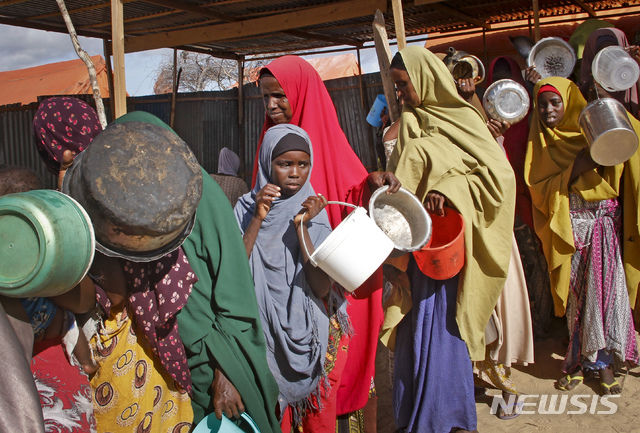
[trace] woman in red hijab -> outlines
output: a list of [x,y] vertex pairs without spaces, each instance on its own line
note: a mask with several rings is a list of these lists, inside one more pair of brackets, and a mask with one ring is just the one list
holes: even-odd
[[[329,200],[343,201],[366,206],[372,190],[389,183],[391,190],[396,191],[400,185],[394,174],[387,172],[374,172],[369,174],[351,147],[339,123],[335,108],[327,90],[316,70],[302,58],[295,56],[285,56],[275,60],[261,70],[260,81],[266,112],[265,122],[257,151],[259,153],[262,137],[268,128],[276,124],[289,123],[299,126],[307,132],[313,144],[314,154],[314,167],[311,176],[311,182],[316,193],[324,195]],[[336,431],[336,416],[360,410],[367,404],[375,370],[375,357],[379,330],[383,317],[381,302],[382,272],[378,271],[349,298],[348,312],[353,332],[350,338],[347,332],[336,332],[340,327],[331,320],[329,348],[325,362],[325,370],[328,370],[331,388],[320,403],[322,411],[308,414],[304,422],[304,431]],[[336,227],[346,215],[349,209],[330,205],[327,210],[332,227]],[[254,166],[254,184],[257,165],[257,157]]]

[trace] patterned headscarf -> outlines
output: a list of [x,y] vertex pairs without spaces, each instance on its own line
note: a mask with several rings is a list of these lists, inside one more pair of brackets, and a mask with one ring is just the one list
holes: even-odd
[[[129,310],[137,329],[142,331],[154,354],[168,373],[182,389],[191,394],[192,390],[192,383],[184,346],[178,332],[177,314],[186,304],[193,286],[198,280],[183,251],[179,248],[158,260],[150,262],[137,262],[123,261],[124,273],[127,281]],[[97,287],[97,300],[108,315],[112,304],[101,288]]]
[[90,106],[77,98],[69,97],[54,97],[42,101],[34,117],[33,124],[38,151],[50,170],[55,173],[59,171],[64,151],[68,149],[75,156],[87,148],[93,139],[102,129],[96,111]]

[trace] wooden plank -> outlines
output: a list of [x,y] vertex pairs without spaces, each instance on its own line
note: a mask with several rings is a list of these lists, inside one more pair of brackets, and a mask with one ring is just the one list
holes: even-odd
[[414,4],[417,6],[428,5],[442,2],[447,0],[415,0]]
[[540,39],[540,19],[539,0],[532,0],[532,5],[534,20],[534,42],[536,42],[537,43]]
[[574,0],[575,3],[579,6],[586,12],[588,13],[591,18],[595,18],[597,16],[595,10],[588,4],[585,1],[581,0]]
[[124,50],[125,46],[123,15],[123,0],[111,0],[112,39],[112,44],[114,68],[114,87],[115,113],[115,119],[127,113],[125,66]]
[[126,46],[127,52],[140,51],[166,47],[232,39],[246,36],[277,32],[349,19],[372,15],[376,9],[386,10],[387,0],[349,0],[341,2],[309,8],[300,11],[241,21],[196,28],[126,38]]
[[399,118],[399,109],[395,89],[395,85],[391,78],[389,69],[391,60],[391,54],[383,14],[380,10],[377,10],[373,21],[373,32],[376,52],[378,60],[384,93],[389,107],[389,115],[392,122]]
[[406,38],[402,5],[402,0],[392,0],[392,6],[394,21],[397,44],[398,44],[398,50],[401,50],[406,47]]
[[104,57],[107,71],[107,75],[109,94],[110,117],[110,121],[115,120],[115,107],[114,90],[113,73],[111,63],[111,46],[106,39],[103,41],[103,45]]

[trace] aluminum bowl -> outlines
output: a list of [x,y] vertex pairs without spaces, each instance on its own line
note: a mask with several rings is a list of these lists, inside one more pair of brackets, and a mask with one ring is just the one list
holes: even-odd
[[423,204],[413,193],[402,187],[394,194],[385,194],[389,187],[385,185],[374,192],[369,200],[369,215],[380,228],[392,241],[395,247],[391,255],[393,257],[419,250],[427,244],[431,237],[431,219],[425,209]]
[[495,82],[488,87],[483,97],[483,105],[486,112],[491,118],[500,121],[505,121],[511,124],[517,123],[526,117],[530,107],[530,99],[527,90],[521,85],[515,81],[510,79],[503,79]]
[[528,66],[534,66],[537,72],[541,75],[543,79],[552,76],[557,76],[566,78],[570,76],[576,64],[576,56],[574,51],[570,45],[559,37],[549,37],[542,39],[534,45],[529,54],[527,62]]

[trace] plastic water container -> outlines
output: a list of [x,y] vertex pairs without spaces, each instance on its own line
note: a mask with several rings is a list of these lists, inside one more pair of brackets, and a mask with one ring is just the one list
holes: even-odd
[[385,96],[382,94],[378,94],[366,118],[367,124],[368,122],[371,126],[378,127],[382,127],[382,122],[380,117],[384,108],[387,107],[387,102]]
[[634,59],[622,48],[618,46],[608,46],[599,51],[594,58],[592,64],[592,73],[594,80],[600,84],[606,90],[611,92],[627,90],[637,83],[640,76],[640,68]]
[[[316,249],[308,258],[312,265],[321,269],[330,277],[348,291],[353,292],[369,278],[382,264],[394,249],[394,243],[367,214],[366,209],[348,203],[333,201],[329,201],[328,204],[338,204],[355,208],[330,234]],[[303,243],[302,247],[308,252],[307,246]],[[303,230],[304,224],[300,224],[300,230]]]
[[12,297],[47,296],[56,296],[64,293],[76,286],[86,274],[93,260],[95,245],[95,238],[91,221],[84,209],[71,197],[53,190],[34,190],[28,192],[6,195],[0,198],[0,294]]
[[237,424],[229,419],[223,414],[221,419],[219,420],[214,413],[207,415],[195,428],[191,433],[260,433],[258,427],[250,416],[246,412],[241,414],[239,422]]

